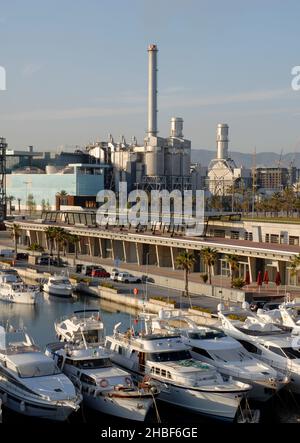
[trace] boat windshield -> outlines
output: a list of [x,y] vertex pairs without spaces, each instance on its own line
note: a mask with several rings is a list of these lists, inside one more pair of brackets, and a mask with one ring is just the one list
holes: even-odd
[[78,332],[74,334],[74,337],[75,341],[82,341],[82,332],[84,336],[86,342],[91,344],[96,343],[97,343],[102,340],[100,340],[98,330],[87,330],[89,331]]
[[157,362],[178,361],[182,360],[191,359],[192,358],[190,352],[187,350],[181,350],[179,351],[175,351],[156,353],[149,353],[147,359],[151,361]]
[[249,360],[253,360],[253,357],[248,353],[242,349],[238,348],[232,348],[234,349],[210,350],[209,352],[211,356],[212,356],[214,360],[218,360],[226,363],[231,362],[241,362]]
[[19,377],[24,378],[41,377],[44,376],[50,376],[60,374],[61,372],[60,370],[53,361],[49,360],[46,361],[41,361],[36,363],[34,362],[23,363],[18,365],[16,369],[19,375]]
[[221,332],[223,331],[213,330],[204,330],[202,331],[192,332],[188,332],[188,337],[191,339],[195,340],[210,339],[221,338],[226,337],[225,333]]
[[113,366],[109,358],[102,358],[98,359],[92,359],[82,360],[78,360],[76,366],[81,369],[97,369],[109,367]]
[[289,359],[300,359],[300,351],[299,349],[291,348],[282,348],[283,351]]
[[56,285],[62,285],[60,284],[69,285],[70,283],[71,282],[67,279],[59,279],[57,280],[53,280],[52,279],[51,284]]

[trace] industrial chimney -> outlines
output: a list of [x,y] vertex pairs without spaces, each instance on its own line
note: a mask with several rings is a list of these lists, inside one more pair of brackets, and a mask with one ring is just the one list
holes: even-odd
[[171,120],[171,137],[179,138],[183,138],[183,119],[178,117],[172,117]]
[[229,143],[228,134],[229,128],[227,124],[218,124],[217,129],[217,159],[227,159],[228,157],[228,141]]
[[158,131],[157,130],[157,54],[158,50],[156,45],[152,44],[148,46],[148,136],[156,136]]

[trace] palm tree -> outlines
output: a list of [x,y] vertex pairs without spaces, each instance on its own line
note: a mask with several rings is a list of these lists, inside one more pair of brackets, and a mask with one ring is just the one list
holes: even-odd
[[226,262],[228,263],[230,268],[231,282],[231,288],[233,285],[233,281],[235,274],[239,267],[238,256],[234,254],[227,254],[225,257]]
[[300,265],[300,254],[296,255],[298,256],[294,256],[290,263],[291,272],[290,270],[290,272],[291,276],[295,276]]
[[187,251],[183,251],[177,256],[175,261],[178,268],[182,269],[184,270],[185,290],[185,297],[189,297],[188,279],[188,275],[193,266],[194,262],[195,262],[195,258],[193,254]]
[[11,216],[12,210],[12,203],[15,199],[16,198],[12,195],[8,196],[7,195],[7,200],[9,203],[9,212]]
[[18,239],[20,238],[21,234],[21,228],[19,224],[13,223],[13,224],[10,229],[11,231],[12,236],[14,240],[15,257],[16,259],[17,255]]
[[208,247],[204,247],[201,252],[203,257],[204,262],[206,265],[208,270],[209,278],[209,283],[211,286],[212,282],[211,276],[212,274],[212,268],[214,265],[217,258],[217,255],[218,253],[216,249]]
[[57,228],[49,226],[51,227],[46,228],[44,232],[45,232],[48,244],[50,256],[54,255],[53,254],[54,242],[56,233],[56,229]]
[[75,259],[75,261],[78,257],[78,245],[80,241],[80,237],[78,235],[74,234],[69,234],[68,237],[68,242],[73,245],[74,245]]
[[44,251],[44,247],[40,245],[37,243],[32,243],[27,249],[28,251],[37,252],[42,252]]
[[54,237],[56,243],[57,251],[57,259],[59,264],[60,262],[60,253],[61,247],[65,245],[66,244],[66,240],[68,235],[67,231],[63,228],[59,227],[54,227],[55,232]]

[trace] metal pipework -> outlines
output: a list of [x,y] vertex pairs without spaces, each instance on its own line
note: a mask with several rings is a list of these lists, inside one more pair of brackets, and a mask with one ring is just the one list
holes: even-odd
[[158,50],[156,45],[152,44],[148,46],[148,135],[156,136],[158,131],[157,130],[157,54]]

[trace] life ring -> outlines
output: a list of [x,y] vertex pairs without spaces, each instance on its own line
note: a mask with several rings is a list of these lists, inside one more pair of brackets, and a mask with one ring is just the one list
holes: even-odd
[[101,387],[104,388],[108,386],[108,381],[105,379],[101,379],[99,384],[100,384]]
[[125,377],[125,381],[127,385],[131,387],[132,385],[132,381],[130,377]]
[[151,375],[147,374],[146,374],[143,379],[142,382],[142,383],[146,383],[150,382],[151,378]]

